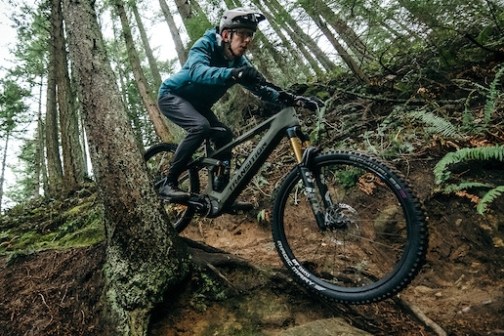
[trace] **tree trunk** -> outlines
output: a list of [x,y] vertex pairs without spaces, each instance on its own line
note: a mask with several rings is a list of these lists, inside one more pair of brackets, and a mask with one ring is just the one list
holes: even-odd
[[68,34],[70,55],[75,69],[79,96],[90,146],[91,158],[98,188],[99,196],[104,205],[107,252],[104,270],[105,280],[103,317],[108,330],[107,334],[120,335],[147,335],[150,312],[155,305],[162,301],[167,290],[181,281],[188,271],[189,267],[185,245],[180,242],[170,224],[165,222],[166,217],[162,215],[159,203],[150,183],[141,154],[128,121],[115,81],[114,74],[108,61],[95,10],[90,1],[64,0],[63,12]]
[[[374,59],[369,55],[369,51],[367,47],[354,30],[348,25],[346,21],[341,18],[340,14],[336,13],[323,1],[318,0],[314,2],[299,1],[303,8],[314,20],[321,29],[324,28],[319,25],[322,18],[335,30],[350,50],[352,50],[354,54],[360,58],[370,60]],[[334,35],[328,32],[328,28],[324,25],[327,31],[323,31],[330,41],[335,40]],[[338,42],[339,46],[334,46],[336,50],[342,45]],[[332,40],[329,37],[332,36]]]
[[9,143],[10,131],[7,131],[5,138],[4,148],[2,157],[2,161],[0,175],[0,213],[1,215],[3,200],[4,180],[5,176],[6,164],[7,155],[8,147]]
[[318,17],[313,17],[319,27],[326,37],[334,47],[344,62],[355,75],[362,81],[367,83],[368,79],[354,58],[348,52],[343,45],[342,46],[339,42],[330,31],[326,25],[326,23],[322,21],[322,18]]
[[47,166],[48,182],[48,193],[44,196],[51,197],[59,197],[62,189],[62,168],[59,148],[57,114],[56,95],[55,68],[55,51],[53,46],[50,52],[49,59],[47,82],[46,111],[45,133]]
[[189,45],[193,45],[195,41],[201,37],[206,30],[212,26],[210,22],[197,1],[179,0],[175,0],[175,3],[182,19],[188,35],[190,39]]
[[309,68],[303,61],[299,51],[292,47],[292,46],[288,39],[285,35],[280,27],[276,22],[274,17],[267,11],[260,1],[254,0],[254,3],[258,8],[266,17],[269,23],[275,32],[282,42],[282,46],[285,47],[289,55],[288,54],[289,60],[288,58],[287,63],[294,61],[297,64],[288,66],[288,70],[292,70],[297,69],[301,71],[306,77],[310,77],[312,74]]
[[152,48],[150,46],[149,40],[136,4],[131,1],[130,6],[133,12],[135,19],[146,55],[149,65],[154,82],[153,84],[155,88],[159,88],[162,81],[159,69],[157,65],[157,62],[153,54]]
[[[286,20],[276,20],[270,22],[275,22],[279,27],[278,31],[285,30],[287,34],[289,39],[295,44],[300,52],[306,60],[314,72],[319,76],[323,74],[323,70],[321,69],[319,64],[311,54],[305,47],[304,43],[299,36],[296,35],[287,23]],[[282,15],[290,15],[283,8],[275,6],[273,2],[269,1],[264,5],[267,5],[273,17],[279,17]],[[287,45],[289,42],[287,39]]]
[[167,23],[173,40],[178,57],[181,66],[186,62],[187,58],[187,52],[185,48],[181,38],[179,29],[177,27],[173,17],[165,0],[159,0],[159,3],[164,16]]
[[[32,197],[36,197],[39,196],[39,190],[42,183],[44,192],[46,191],[46,174],[44,150],[45,150],[44,141],[44,126],[42,116],[42,84],[40,85],[39,95],[38,102],[37,125],[36,137],[35,166],[35,176],[36,180],[34,184],[34,188],[33,192]],[[41,84],[43,77],[41,75]]]
[[307,35],[304,31],[300,26],[277,0],[271,0],[269,2],[273,8],[277,11],[280,17],[284,18],[286,26],[290,27],[291,34],[291,38],[299,39],[301,43],[297,46],[303,45],[301,46],[306,47],[309,49],[307,52],[312,53],[321,65],[328,71],[335,70],[336,66],[327,56],[320,48],[314,40],[314,39]]
[[85,171],[83,155],[83,151],[79,139],[78,117],[77,112],[72,103],[71,85],[68,72],[67,52],[65,46],[65,38],[63,32],[63,22],[61,14],[61,0],[52,0],[51,19],[54,40],[56,80],[59,114],[61,138],[61,145],[63,157],[63,180],[62,192],[67,193],[77,189],[84,179]]
[[172,138],[163,115],[161,113],[151,95],[151,90],[148,85],[142,69],[138,54],[134,46],[130,27],[126,13],[123,5],[122,0],[114,0],[114,6],[120,19],[122,27],[124,39],[127,47],[127,53],[133,72],[140,95],[158,136],[164,142],[170,142]]

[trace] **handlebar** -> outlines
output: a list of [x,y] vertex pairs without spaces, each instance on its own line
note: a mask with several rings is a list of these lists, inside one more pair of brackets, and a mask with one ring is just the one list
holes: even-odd
[[279,94],[278,100],[283,104],[290,106],[294,106],[306,108],[312,111],[315,111],[324,106],[324,102],[316,97],[310,97],[298,96],[270,82],[266,81],[262,81],[257,83],[257,87],[267,87],[272,89],[278,92]]

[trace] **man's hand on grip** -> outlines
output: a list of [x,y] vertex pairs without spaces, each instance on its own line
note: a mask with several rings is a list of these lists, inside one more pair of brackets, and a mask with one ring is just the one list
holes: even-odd
[[232,70],[232,77],[237,83],[244,84],[255,84],[259,83],[264,82],[266,81],[262,74],[253,67],[249,66],[243,66],[245,67],[236,68]]

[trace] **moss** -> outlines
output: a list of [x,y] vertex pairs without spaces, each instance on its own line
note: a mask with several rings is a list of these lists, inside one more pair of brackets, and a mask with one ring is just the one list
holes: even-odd
[[207,273],[199,272],[197,278],[193,279],[193,284],[194,292],[190,301],[190,305],[196,309],[202,312],[206,310],[209,304],[216,301],[221,301],[225,300],[228,296],[227,292],[228,288],[219,281],[215,279]]
[[83,199],[69,200],[58,202],[54,201],[44,204],[38,203],[32,208],[23,209],[23,225],[13,225],[12,220],[4,216],[9,222],[0,233],[0,255],[9,255],[15,253],[24,253],[28,251],[36,251],[50,249],[57,249],[89,246],[103,241],[104,237],[103,212],[102,207],[96,204],[94,195]]

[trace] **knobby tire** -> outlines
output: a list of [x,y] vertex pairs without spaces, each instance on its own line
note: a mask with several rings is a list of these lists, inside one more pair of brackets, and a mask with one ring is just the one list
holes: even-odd
[[[428,241],[428,228],[422,207],[403,176],[388,164],[365,154],[348,151],[337,151],[316,156],[311,167],[316,179],[328,187],[326,195],[318,195],[326,220],[327,227],[319,228],[306,196],[299,169],[295,168],[286,175],[277,192],[273,207],[272,224],[273,239],[283,262],[298,283],[319,296],[337,302],[353,304],[365,304],[389,298],[404,289],[420,271],[425,259]],[[323,205],[323,198],[329,194],[333,203],[329,208]]]

